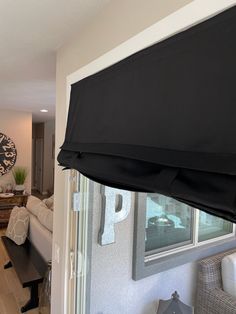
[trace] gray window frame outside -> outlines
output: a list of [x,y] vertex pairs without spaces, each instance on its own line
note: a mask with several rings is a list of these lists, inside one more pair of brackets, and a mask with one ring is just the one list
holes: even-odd
[[208,243],[199,247],[194,247],[190,249],[159,258],[151,261],[145,262],[145,230],[146,216],[145,205],[143,201],[146,193],[135,193],[134,214],[134,229],[133,252],[133,265],[132,278],[136,281],[144,278],[167,270],[187,263],[196,261],[205,257],[219,253],[236,247],[236,237],[234,236],[221,240],[212,243]]

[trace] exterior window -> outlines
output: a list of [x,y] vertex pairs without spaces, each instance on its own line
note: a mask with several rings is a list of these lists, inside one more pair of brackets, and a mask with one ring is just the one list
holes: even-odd
[[188,244],[192,243],[193,239],[192,235],[193,219],[193,213],[191,207],[190,207],[171,198],[162,195],[156,194],[148,194],[146,200],[146,228],[145,251],[150,253],[150,251],[157,252],[155,253],[165,251]]
[[146,260],[155,259],[161,256],[175,252],[180,251],[199,246],[207,242],[213,242],[233,235],[234,231],[234,224],[217,217],[211,215],[199,210],[195,210],[191,207],[185,204],[168,197],[159,194],[147,193],[145,203],[146,207],[145,234],[145,252]]
[[134,193],[134,200],[135,207],[134,220],[133,257],[132,279],[139,280],[148,276],[191,262],[231,249],[235,249],[235,241],[236,237],[235,232],[235,224],[193,208],[172,198],[154,193]]
[[233,225],[232,223],[222,219],[206,213],[200,210],[199,215],[199,228],[198,241],[200,242],[205,241],[211,239],[216,239],[216,238],[230,234],[233,232]]

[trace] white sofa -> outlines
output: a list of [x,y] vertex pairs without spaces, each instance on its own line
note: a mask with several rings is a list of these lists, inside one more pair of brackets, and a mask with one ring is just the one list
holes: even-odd
[[52,245],[53,211],[53,197],[50,198],[43,201],[33,196],[29,196],[29,198],[26,207],[29,212],[30,216],[29,230],[28,237],[30,241],[35,247],[46,261],[52,260]]

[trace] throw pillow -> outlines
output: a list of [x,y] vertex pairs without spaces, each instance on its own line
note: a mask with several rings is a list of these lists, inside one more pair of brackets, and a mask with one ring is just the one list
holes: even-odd
[[37,207],[38,208],[38,212],[37,217],[41,224],[45,227],[50,231],[52,232],[53,230],[53,211],[48,208],[42,201]]
[[16,243],[18,245],[20,245],[24,243],[26,239],[28,233],[29,221],[29,214],[25,207],[19,207],[15,206],[12,211],[10,217],[6,233],[6,236]]
[[41,200],[40,199],[36,197],[31,195],[31,196],[28,197],[28,199],[26,207],[33,215],[37,216],[38,212],[38,210],[37,205],[41,203]]
[[235,297],[236,297],[236,253],[234,253],[224,257],[222,260],[221,266],[222,274],[223,290],[229,294]]
[[52,210],[53,210],[54,204],[54,195],[52,195],[52,196],[48,198],[43,200],[43,201],[48,208]]

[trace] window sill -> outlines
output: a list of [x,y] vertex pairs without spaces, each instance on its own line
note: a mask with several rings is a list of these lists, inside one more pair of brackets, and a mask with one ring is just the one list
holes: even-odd
[[139,280],[152,275],[165,271],[169,269],[174,268],[187,263],[193,262],[211,255],[214,255],[224,251],[226,251],[236,247],[236,237],[234,236],[228,238],[211,243],[209,243],[183,251],[175,253],[162,257],[156,259],[145,263],[139,259],[133,258],[133,280]]

